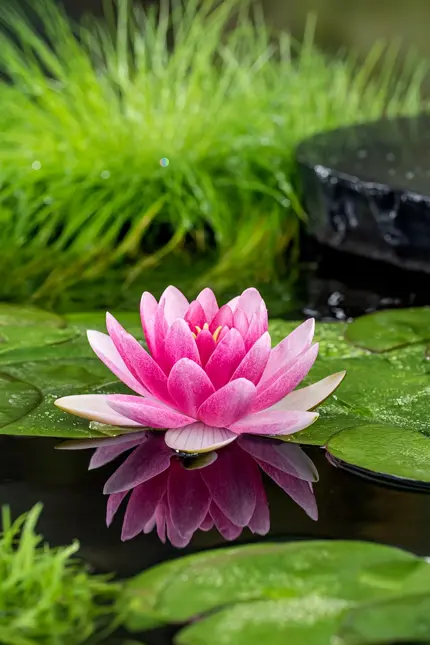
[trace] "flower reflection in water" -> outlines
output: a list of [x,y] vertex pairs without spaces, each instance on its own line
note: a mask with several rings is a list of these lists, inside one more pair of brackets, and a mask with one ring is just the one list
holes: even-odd
[[319,478],[314,464],[298,446],[273,439],[245,436],[216,453],[212,452],[194,457],[176,452],[166,446],[163,436],[155,432],[136,432],[114,438],[66,444],[67,448],[97,447],[90,463],[92,469],[105,465],[127,451],[132,451],[105,484],[104,492],[109,495],[107,506],[107,522],[109,526],[122,502],[128,497],[121,538],[127,541],[142,532],[149,533],[155,528],[160,539],[165,542],[167,538],[176,547],[185,547],[198,529],[207,531],[215,527],[226,540],[235,540],[246,526],[252,533],[263,535],[268,533],[270,526],[269,508],[262,478],[262,470],[316,521],[317,508],[312,485]]

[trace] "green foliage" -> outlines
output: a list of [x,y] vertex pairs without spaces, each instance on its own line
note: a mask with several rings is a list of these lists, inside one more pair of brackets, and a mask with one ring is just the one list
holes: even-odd
[[188,624],[180,630],[174,641],[180,645],[254,645],[263,642],[267,645],[282,645],[287,642],[296,645],[326,645],[336,643],[348,645],[390,644],[398,635],[410,643],[430,639],[430,627],[427,612],[430,600],[430,566],[425,560],[391,547],[361,542],[323,541],[305,541],[285,544],[262,544],[211,551],[174,560],[155,567],[126,582],[122,601],[126,608],[125,623],[130,631],[146,629],[151,620],[160,623]]
[[80,645],[102,641],[106,635],[115,629],[120,618],[115,609],[120,588],[118,584],[110,582],[106,577],[90,574],[82,563],[74,557],[79,547],[78,542],[66,547],[52,548],[43,543],[41,536],[36,534],[35,527],[41,511],[41,505],[36,505],[30,512],[11,522],[8,509],[3,509],[2,527],[3,531],[0,541],[0,642],[4,645]]
[[[301,46],[285,34],[273,38],[258,11],[252,17],[245,2],[211,0],[162,3],[159,15],[129,10],[127,0],[119,0],[117,7],[108,6],[104,23],[91,19],[76,29],[52,0],[30,3],[35,19],[45,33],[42,38],[13,4],[1,10],[0,71],[4,78],[0,85],[0,248],[1,298],[15,301],[30,300],[65,309],[125,304],[138,278],[147,285],[157,278],[157,266],[168,258],[180,265],[195,289],[206,280],[226,290],[235,282],[271,281],[286,247],[296,239],[299,218],[303,216],[296,188],[293,152],[298,141],[315,132],[388,114],[415,113],[421,108],[420,89],[424,68],[412,57],[399,75],[395,49],[377,43],[361,65],[353,57],[329,59],[313,45],[313,26],[310,21]],[[159,165],[162,156],[171,160],[168,168]]]

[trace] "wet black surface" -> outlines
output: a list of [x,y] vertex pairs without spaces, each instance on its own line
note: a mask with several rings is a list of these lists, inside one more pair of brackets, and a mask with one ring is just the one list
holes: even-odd
[[[110,528],[105,527],[105,498],[102,493],[103,484],[117,464],[111,464],[97,471],[86,472],[91,451],[61,452],[54,450],[55,441],[42,439],[17,439],[4,436],[1,440],[1,470],[4,479],[0,485],[0,504],[10,504],[14,517],[29,509],[38,501],[42,501],[45,507],[40,520],[39,530],[52,545],[69,543],[76,538],[81,541],[81,555],[98,571],[114,571],[121,577],[134,575],[151,565],[182,554],[215,547],[226,544],[217,532],[196,533],[189,547],[179,550],[161,543],[155,534],[143,535],[123,544],[120,539],[121,513]],[[320,517],[315,523],[270,480],[265,481],[271,510],[271,531],[265,540],[285,540],[313,538],[364,539],[395,545],[422,555],[430,555],[430,495],[413,489],[402,490],[364,479],[329,464],[321,449],[311,448],[307,451],[320,471],[320,481],[315,485]],[[255,540],[250,533],[246,532],[234,544]]]
[[390,308],[413,307],[430,305],[430,277],[426,272],[409,271],[384,262],[362,257],[325,246],[304,235],[301,243],[303,268],[298,288],[298,298],[303,304],[301,312],[293,312],[293,317],[310,316],[322,321],[347,320],[378,310]]
[[382,120],[374,123],[350,127],[317,135],[299,146],[297,156],[304,194],[305,206],[309,216],[310,232],[322,243],[363,256],[386,261],[408,269],[430,272],[430,116],[421,116],[413,119]]

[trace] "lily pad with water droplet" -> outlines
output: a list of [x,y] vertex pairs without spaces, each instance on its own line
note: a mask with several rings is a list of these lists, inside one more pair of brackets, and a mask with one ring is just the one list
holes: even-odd
[[41,392],[35,387],[25,382],[5,374],[0,374],[0,429],[7,427],[11,423],[16,422],[27,415],[39,405],[43,398]]
[[39,387],[43,397],[39,405],[17,420],[0,429],[0,433],[11,435],[32,436],[46,436],[60,438],[88,438],[116,434],[111,428],[96,429],[90,426],[88,420],[64,413],[53,404],[56,399],[66,394],[83,393],[129,393],[128,389],[122,384],[116,381],[104,365],[95,359],[89,360],[63,361],[56,363],[40,363],[18,364],[9,366],[10,373],[25,379],[38,379]]
[[64,318],[56,314],[34,307],[26,307],[4,303],[0,303],[0,327],[6,326],[15,327],[24,327],[43,326],[46,328],[61,328],[66,326],[67,324]]
[[282,645],[287,642],[296,645],[327,645],[339,629],[343,618],[350,609],[379,602],[404,595],[406,599],[415,591],[409,582],[416,579],[416,572],[423,567],[428,569],[426,587],[418,586],[420,592],[430,590],[430,565],[418,557],[391,547],[369,543],[334,541],[307,541],[298,543],[276,544],[270,543],[224,549],[185,557],[161,564],[125,583],[123,602],[127,609],[125,624],[132,631],[142,631],[151,620],[166,624],[191,623],[179,631],[174,641],[181,645],[250,645]]
[[16,350],[26,350],[30,348],[44,347],[50,345],[60,344],[71,340],[77,336],[76,331],[70,328],[60,328],[39,326],[25,327],[9,326],[0,326],[0,356]]
[[398,478],[421,481],[430,483],[430,439],[420,433],[386,425],[370,424],[350,429],[337,434],[328,441],[327,448],[330,455],[347,463],[365,469]]
[[[374,356],[336,361],[318,360],[311,373],[312,377],[322,377],[342,367],[347,370],[347,376],[334,395],[318,408],[320,416],[317,422],[309,428],[285,439],[302,444],[328,446],[334,457],[355,466],[393,477],[402,477],[410,480],[430,482],[430,367],[424,356],[421,345],[396,351],[388,357]],[[368,427],[378,428],[378,432],[372,435]]]
[[428,643],[430,639],[430,593],[386,600],[369,606],[357,607],[346,614],[341,623],[336,636],[336,644],[341,645],[391,645],[395,643]]
[[347,328],[345,336],[347,340],[358,346],[374,352],[385,352],[399,347],[430,340],[430,307],[417,308],[397,309],[381,311],[363,316],[353,321]]

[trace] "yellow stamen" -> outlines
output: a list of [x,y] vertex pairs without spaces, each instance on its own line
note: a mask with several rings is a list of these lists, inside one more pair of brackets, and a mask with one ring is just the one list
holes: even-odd
[[200,327],[196,325],[195,327],[197,331],[197,334],[199,334],[202,330]]
[[206,330],[210,329],[209,328],[209,324],[207,322],[205,323],[204,324],[203,329]]
[[197,335],[196,334],[192,332],[192,334],[195,340],[197,337]]
[[222,326],[219,326],[216,330],[213,335],[215,342],[217,342],[219,335],[222,329]]

